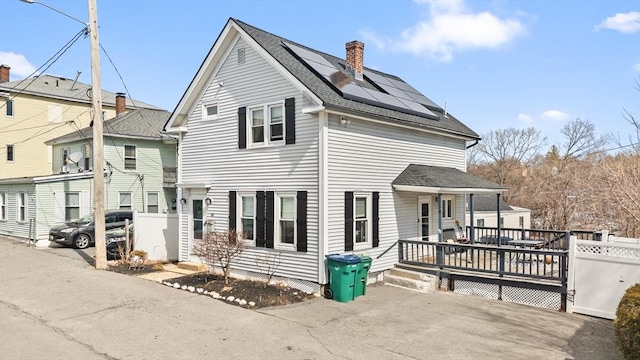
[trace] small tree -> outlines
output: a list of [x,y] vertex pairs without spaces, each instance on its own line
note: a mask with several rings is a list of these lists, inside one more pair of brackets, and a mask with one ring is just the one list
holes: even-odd
[[266,275],[267,279],[264,286],[266,288],[270,284],[272,279],[281,263],[282,259],[281,257],[282,251],[277,252],[267,252],[260,255],[256,256],[255,261],[256,265],[259,269],[261,274]]
[[246,247],[244,239],[234,230],[226,231],[215,231],[204,234],[203,238],[194,241],[192,254],[199,257],[204,264],[206,264],[212,272],[216,265],[221,268],[224,276],[225,284],[229,284],[229,275],[232,261],[242,253]]

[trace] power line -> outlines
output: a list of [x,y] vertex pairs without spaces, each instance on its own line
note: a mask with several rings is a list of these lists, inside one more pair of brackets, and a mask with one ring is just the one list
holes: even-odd
[[33,75],[37,73],[43,68],[42,72],[44,72],[50,68],[54,64],[83,34],[87,35],[87,29],[85,28],[80,31],[59,50],[41,66],[33,72],[30,75],[8,90],[10,93],[23,83],[29,79],[32,79],[25,87],[20,90],[14,95],[10,97],[8,101],[0,105],[0,109],[6,106],[7,103],[15,98],[19,94],[23,91],[27,89],[38,77]]

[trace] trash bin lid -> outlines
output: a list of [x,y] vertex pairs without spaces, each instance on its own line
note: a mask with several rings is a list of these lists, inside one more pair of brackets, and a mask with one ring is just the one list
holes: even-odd
[[361,261],[360,257],[354,254],[348,254],[342,255],[334,254],[332,255],[328,255],[327,257],[329,260],[350,264],[360,263]]

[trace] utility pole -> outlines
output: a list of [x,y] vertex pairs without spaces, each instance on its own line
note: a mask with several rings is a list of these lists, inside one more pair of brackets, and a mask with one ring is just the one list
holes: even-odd
[[93,153],[94,175],[94,217],[95,231],[94,235],[95,249],[95,265],[96,269],[103,269],[107,268],[106,252],[105,229],[104,192],[103,141],[102,91],[100,73],[100,55],[98,29],[96,0],[88,0],[89,18],[89,29],[91,52],[92,90],[93,114]]

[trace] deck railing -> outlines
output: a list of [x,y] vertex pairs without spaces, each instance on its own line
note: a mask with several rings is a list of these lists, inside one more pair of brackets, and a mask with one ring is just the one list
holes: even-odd
[[[498,234],[498,229],[494,227],[486,227],[474,226],[473,244],[500,245],[506,245],[513,240],[529,240],[533,242],[537,242],[533,247],[542,250],[568,250],[568,240],[572,232],[560,230],[546,230],[534,229],[512,228],[501,228],[499,237]],[[471,227],[467,226],[466,230],[467,239],[471,239]]]
[[478,272],[488,274],[494,274],[501,277],[506,276],[548,280],[565,284],[567,279],[567,272],[568,250],[558,250],[527,248],[521,248],[509,245],[498,246],[483,244],[467,244],[405,240],[398,240],[398,251],[399,263],[411,265],[442,269]]

